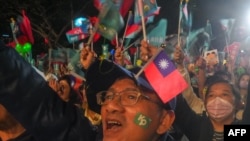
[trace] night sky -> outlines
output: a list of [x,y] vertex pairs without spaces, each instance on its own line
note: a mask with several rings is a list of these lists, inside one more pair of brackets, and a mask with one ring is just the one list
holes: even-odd
[[[217,30],[218,26],[218,21],[223,18],[234,18],[239,19],[243,16],[247,9],[250,9],[250,0],[189,0],[189,9],[192,9],[193,13],[193,21],[192,30],[194,30],[205,26],[207,19],[211,21],[214,32],[214,34],[221,34],[216,32],[222,32],[219,30]],[[160,14],[155,18],[156,21],[162,18],[164,18],[168,20],[167,34],[172,34],[177,33],[178,28],[179,8],[179,0],[157,0],[158,6],[162,7],[161,8]],[[0,33],[1,35],[5,34],[9,34],[9,28],[5,28],[9,26],[9,22],[3,21],[0,16]],[[84,14],[87,14],[92,15],[96,14],[96,10],[92,10],[95,8],[91,6],[90,5]],[[80,0],[76,1],[80,2]]]

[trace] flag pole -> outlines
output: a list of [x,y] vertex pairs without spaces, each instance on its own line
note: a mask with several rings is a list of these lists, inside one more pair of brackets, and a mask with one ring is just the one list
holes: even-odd
[[139,10],[139,14],[141,18],[142,25],[143,37],[144,40],[147,41],[146,30],[144,17],[143,6],[143,0],[137,0],[137,5]]
[[94,35],[92,34],[96,34],[94,33],[93,32],[93,27],[91,23],[89,27],[89,33],[91,37],[92,35],[91,40],[91,41],[88,42],[87,45],[90,45],[92,52],[93,50],[93,37]]
[[88,47],[90,44],[92,52],[93,50],[93,38],[96,33],[97,29],[99,25],[99,21],[97,21],[94,26],[94,29],[91,24],[90,26],[90,30],[89,28],[90,32],[90,37],[88,39],[87,43],[86,43]]
[[140,70],[135,76],[136,79],[138,79],[138,78],[144,70],[153,60],[163,49],[162,48],[158,48],[157,52],[155,53],[157,54],[155,54],[149,59],[145,65],[143,65],[143,66]]
[[180,0],[179,12],[179,16],[178,27],[178,38],[177,45],[180,46],[180,41],[181,43],[180,39],[181,27],[182,11],[182,6],[183,0]]
[[123,51],[122,49],[122,53],[124,53],[126,51],[135,44],[136,41],[134,41],[134,42],[130,44],[130,45],[125,48],[124,49]]
[[13,38],[16,44],[20,44],[19,43],[16,37],[17,28],[16,25],[17,27],[16,22],[13,17],[12,19],[11,17],[10,22],[11,20],[10,24],[12,32]]
[[[100,24],[99,19],[100,21],[100,18],[105,16],[106,15],[108,11],[107,12],[106,8],[108,5],[107,4],[103,4],[100,11],[101,11],[103,12],[99,12],[98,16],[98,20],[97,21],[94,25],[94,28],[92,30],[92,34],[91,32],[89,39],[88,37],[87,45],[90,45],[93,40],[94,35],[95,35]],[[92,46],[92,50],[93,52],[93,48]]]
[[119,41],[118,33],[116,31],[115,38],[116,42],[116,46],[119,47],[120,46]]
[[124,33],[122,39],[121,45],[123,45],[125,39],[125,35],[127,30],[129,21],[132,15],[132,11],[129,11],[129,13],[126,24]]

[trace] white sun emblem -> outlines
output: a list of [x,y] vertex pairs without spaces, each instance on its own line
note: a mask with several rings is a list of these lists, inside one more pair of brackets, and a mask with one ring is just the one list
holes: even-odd
[[161,59],[159,62],[159,67],[162,69],[167,69],[169,65],[169,62],[165,59]]

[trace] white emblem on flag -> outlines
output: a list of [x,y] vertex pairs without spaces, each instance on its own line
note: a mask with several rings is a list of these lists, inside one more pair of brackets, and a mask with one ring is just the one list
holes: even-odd
[[158,62],[160,63],[158,64],[161,69],[163,69],[163,70],[168,68],[169,64],[169,63],[166,59],[162,59]]

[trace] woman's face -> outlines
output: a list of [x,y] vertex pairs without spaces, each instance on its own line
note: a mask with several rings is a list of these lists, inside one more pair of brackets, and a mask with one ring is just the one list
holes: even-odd
[[243,75],[240,80],[239,83],[240,90],[241,89],[247,89],[248,88],[248,84],[250,77],[249,75]]
[[59,81],[59,89],[58,94],[61,99],[67,102],[69,101],[70,97],[70,86],[66,80],[63,80]]
[[205,98],[205,102],[207,111],[210,118],[210,119],[222,122],[224,121],[228,121],[228,119],[233,119],[234,117],[235,107],[236,103],[235,96],[233,93],[233,90],[230,84],[220,82],[215,84],[214,84],[208,89],[208,93]]

